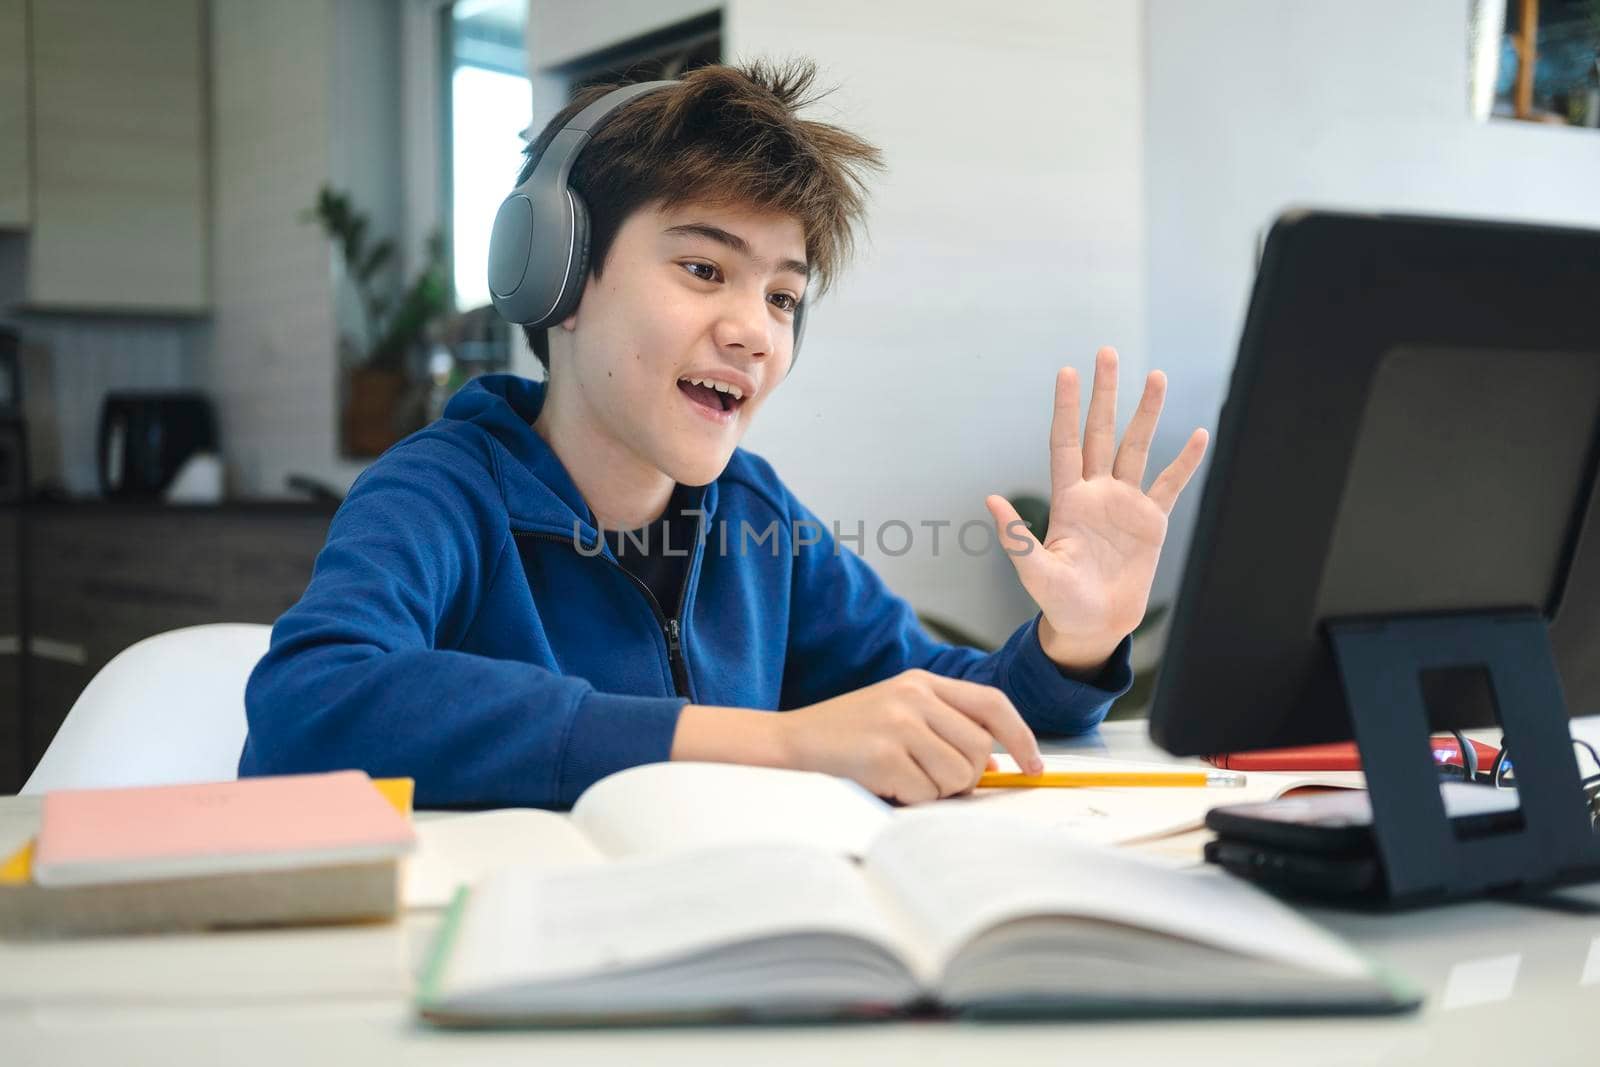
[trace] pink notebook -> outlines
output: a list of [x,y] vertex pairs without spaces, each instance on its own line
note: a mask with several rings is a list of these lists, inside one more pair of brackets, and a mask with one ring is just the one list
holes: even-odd
[[34,881],[44,886],[108,884],[238,872],[361,863],[402,856],[415,846],[412,824],[383,797],[364,771],[341,772],[254,778],[208,784],[63,791],[45,795],[33,866]]

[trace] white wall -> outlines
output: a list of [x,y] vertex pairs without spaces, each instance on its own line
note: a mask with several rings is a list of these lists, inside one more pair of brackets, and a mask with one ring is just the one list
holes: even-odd
[[[325,182],[350,191],[381,235],[399,232],[402,200],[399,170],[399,11],[387,0],[285,0],[265,5],[246,0],[213,0],[211,23],[212,72],[214,325],[209,385],[218,397],[225,449],[231,461],[235,492],[252,496],[282,496],[288,473],[306,473],[343,490],[365,465],[337,458],[336,284],[331,247],[318,226],[299,219]],[[337,307],[352,312],[348,295]]]
[[396,74],[399,80],[399,153],[403,203],[399,225],[401,235],[401,264],[407,278],[414,278],[425,263],[427,236],[443,225],[445,154],[451,149],[443,131],[445,112],[441,86],[449,75],[440,16],[450,0],[401,0],[399,11],[399,57]]
[[[964,522],[987,519],[985,494],[1048,491],[1048,436],[1055,370],[1069,362],[1087,371],[1099,344],[1114,343],[1126,351],[1133,374],[1143,365],[1141,7],[1079,0],[1035,5],[822,2],[799,5],[768,0],[740,0],[729,7],[728,46],[733,57],[794,53],[814,56],[837,91],[824,108],[883,148],[889,169],[875,187],[868,247],[837,289],[815,307],[800,363],[748,438],[822,518],[849,526],[862,517],[869,532],[896,518],[919,530],[914,552],[895,559],[869,541],[864,557],[913,604],[999,640],[1034,611],[1008,558],[997,552],[973,557],[953,545],[951,536]],[[937,555],[922,521],[949,521]]]
[[329,179],[338,188],[353,191],[358,208],[370,217],[369,241],[392,236],[403,249],[403,216],[410,203],[403,195],[401,106],[403,65],[409,57],[401,52],[401,21],[411,12],[393,0],[331,0],[332,22],[329,95],[330,113]]
[[329,0],[259,4],[249,0],[214,0],[211,15],[213,181],[213,343],[209,384],[218,399],[222,435],[236,490],[247,495],[283,495],[285,473],[302,470],[326,477],[334,465],[335,381],[333,367],[334,326],[330,251],[318,228],[298,220],[330,173],[330,43],[333,25]]
[[[1480,125],[1469,117],[1467,39],[1469,0],[1350,0],[1336,5],[1310,0],[1147,0],[1147,194],[1149,337],[1152,363],[1173,372],[1173,390],[1159,448],[1170,454],[1191,427],[1212,426],[1225,394],[1253,275],[1256,233],[1288,204],[1533,220],[1600,227],[1600,137],[1593,131],[1498,121]],[[1197,483],[1174,519],[1159,589],[1174,588],[1199,492]]]
[[[966,556],[954,545],[955,530],[966,520],[989,521],[982,502],[987,493],[1048,490],[1048,432],[1054,371],[1069,361],[1087,370],[1098,344],[1122,345],[1136,376],[1143,364],[1142,6],[1082,1],[977,8],[966,3],[734,0],[724,6],[726,54],[734,60],[804,54],[819,62],[822,82],[839,87],[816,111],[881,145],[890,169],[874,184],[869,240],[836,289],[813,309],[801,362],[746,439],[821,517],[851,530],[864,520],[869,538],[863,555],[911,602],[998,640],[1033,612],[1006,556]],[[575,55],[571,39],[600,44],[599,25],[618,40],[650,28],[576,2],[535,4],[528,36],[534,72]],[[897,518],[917,531],[911,553],[896,558],[878,550],[871,532]],[[924,522],[945,522],[937,556]],[[536,125],[553,113],[536,86]]]

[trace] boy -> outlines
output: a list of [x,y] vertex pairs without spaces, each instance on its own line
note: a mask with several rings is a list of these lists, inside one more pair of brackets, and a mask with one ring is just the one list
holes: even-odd
[[[1043,768],[1031,729],[1071,733],[1091,729],[1130,682],[1126,637],[1142,616],[1171,507],[1205,450],[1200,430],[1146,494],[1139,488],[1165,385],[1152,373],[1120,450],[1115,449],[1115,352],[1100,351],[1085,435],[1078,440],[1078,380],[1069,368],[1058,374],[1052,441],[1053,517],[1041,545],[1000,496],[986,502],[1021,580],[1042,610],[993,655],[932,642],[908,605],[789,492],[766,462],[736,445],[792,365],[796,309],[834,278],[862,214],[863,173],[882,165],[877,149],[839,128],[797,118],[815,70],[761,65],[695,69],[676,85],[634,97],[596,129],[568,178],[591,212],[591,261],[576,310],[553,327],[529,333],[548,383],[502,375],[476,379],[451,400],[442,419],[392,448],[358,479],[334,520],[305,596],[280,619],[246,692],[249,727],[241,775],[353,767],[416,778],[418,805],[569,806],[592,781],[629,765],[669,759],[728,761],[816,770],[853,778],[879,795],[910,804],[971,790],[998,741],[1029,771]],[[525,179],[557,130],[610,87],[587,90],[530,147]]]

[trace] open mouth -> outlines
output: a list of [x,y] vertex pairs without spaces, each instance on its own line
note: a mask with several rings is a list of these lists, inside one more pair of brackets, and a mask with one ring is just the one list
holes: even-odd
[[732,387],[712,383],[704,379],[691,379],[685,378],[678,381],[678,388],[693,402],[713,412],[722,413],[735,411],[742,403],[743,397],[734,392],[727,391]]

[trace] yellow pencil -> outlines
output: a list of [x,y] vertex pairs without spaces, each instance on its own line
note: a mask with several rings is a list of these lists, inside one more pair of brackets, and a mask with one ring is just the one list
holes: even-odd
[[1235,787],[1244,785],[1244,775],[1237,772],[1212,770],[1206,771],[1143,772],[1123,771],[1096,772],[1092,771],[1047,771],[1036,776],[1013,772],[985,771],[980,778],[976,788],[1087,788],[1110,787]]

